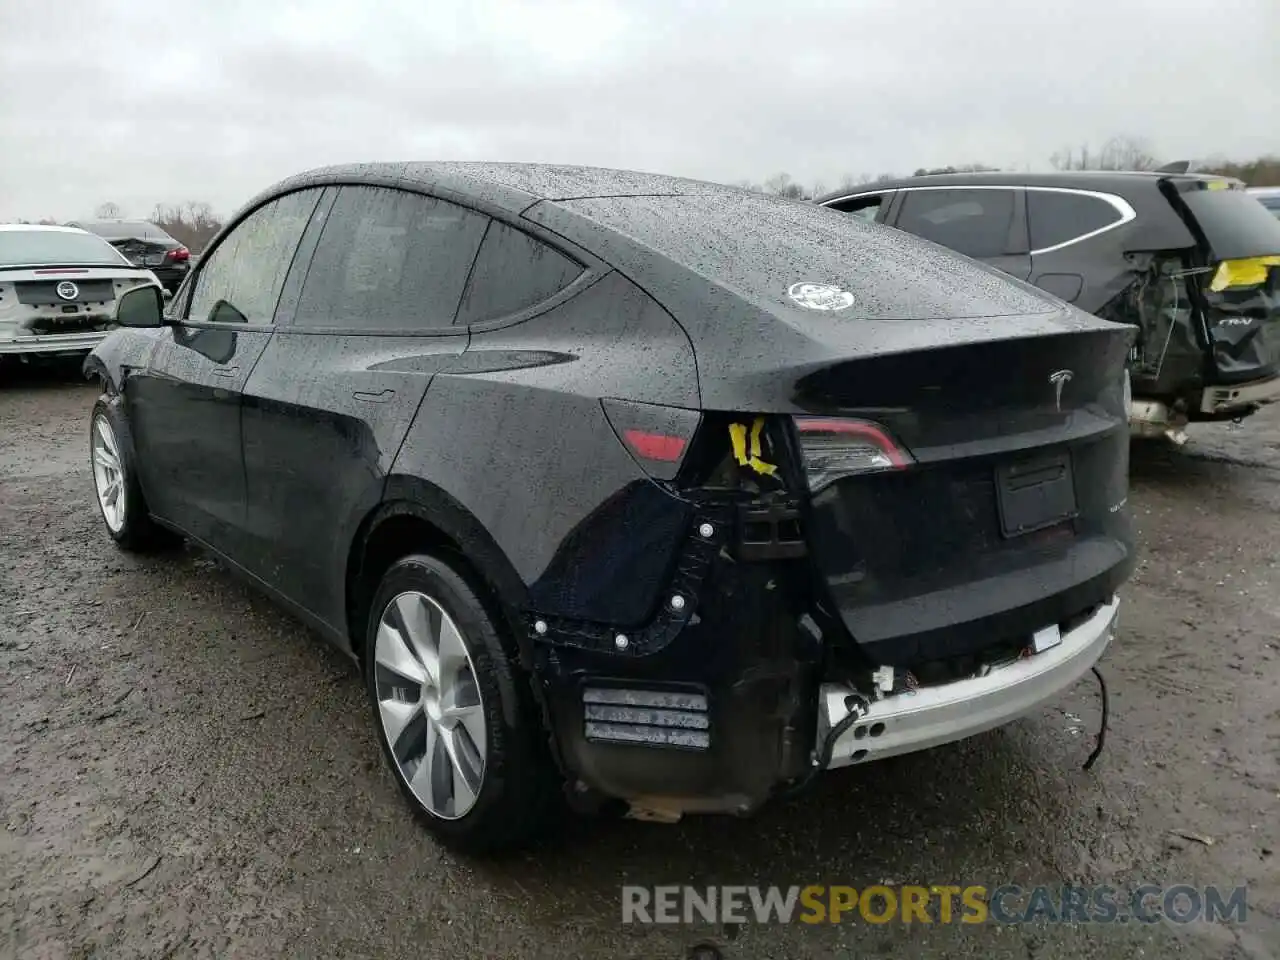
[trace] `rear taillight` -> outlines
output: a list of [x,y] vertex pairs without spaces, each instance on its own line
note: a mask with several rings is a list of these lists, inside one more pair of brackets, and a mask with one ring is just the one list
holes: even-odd
[[184,246],[175,249],[168,252],[167,257],[176,262],[185,262],[189,260],[190,256],[189,249]]
[[649,476],[667,480],[675,478],[701,420],[701,414],[695,410],[604,398],[601,402],[607,420],[619,438]]
[[815,493],[845,477],[904,469],[915,462],[910,454],[893,439],[885,428],[873,422],[857,419],[804,416],[794,418],[799,437],[805,472],[810,491]]

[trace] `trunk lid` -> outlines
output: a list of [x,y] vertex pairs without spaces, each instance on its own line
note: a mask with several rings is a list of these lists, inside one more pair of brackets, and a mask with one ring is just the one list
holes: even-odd
[[153,267],[163,265],[169,252],[173,245],[159,240],[151,240],[130,237],[110,240],[111,245],[119,251],[132,263],[138,266]]
[[1132,566],[1132,538],[1126,514],[1128,447],[1124,368],[1130,335],[1113,329],[948,347],[838,363],[798,386],[805,404],[837,422],[872,424],[904,455],[898,465],[885,456],[876,470],[853,469],[837,479],[829,446],[814,455],[808,418],[796,418],[797,439],[811,493],[807,526],[811,556],[831,606],[863,653],[875,662],[918,669],[1009,643],[1051,624],[1064,625],[1109,600]]
[[1210,382],[1233,383],[1270,378],[1280,373],[1280,222],[1236,181],[1195,179],[1167,181],[1168,190],[1195,233],[1205,269],[1195,277],[1192,294],[1200,305],[1209,348]]

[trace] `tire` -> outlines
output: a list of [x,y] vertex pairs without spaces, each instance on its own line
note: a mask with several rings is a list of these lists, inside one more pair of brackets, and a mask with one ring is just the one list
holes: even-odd
[[[95,499],[108,534],[122,549],[132,552],[153,552],[173,545],[179,538],[168,530],[159,526],[151,517],[138,480],[131,432],[118,395],[108,393],[101,396],[93,406],[90,427],[90,467],[94,485]],[[107,493],[114,484],[114,500]]]
[[497,854],[524,846],[544,831],[554,807],[556,779],[539,719],[503,645],[499,627],[467,579],[447,557],[417,554],[398,560],[384,575],[372,601],[364,651],[365,681],[375,727],[384,755],[401,791],[419,821],[445,846],[469,854]]

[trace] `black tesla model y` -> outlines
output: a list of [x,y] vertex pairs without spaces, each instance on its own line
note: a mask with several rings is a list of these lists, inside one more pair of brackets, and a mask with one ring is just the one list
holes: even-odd
[[917,750],[987,730],[1033,710],[1087,673],[1108,643],[1134,551],[1127,513],[1126,355],[1132,333],[923,240],[830,210],[701,182],[612,170],[527,165],[375,164],[312,170],[261,193],[228,224],[167,306],[149,287],[121,297],[117,328],[85,362],[104,390],[91,415],[91,465],[106,530],[126,550],[150,549],[181,536],[218,555],[359,663],[388,765],[410,805],[442,840],[475,851],[528,838],[557,799],[657,820],[698,812],[747,813],[825,770]]

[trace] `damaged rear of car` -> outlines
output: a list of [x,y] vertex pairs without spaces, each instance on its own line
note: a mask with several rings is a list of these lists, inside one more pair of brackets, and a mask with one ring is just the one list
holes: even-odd
[[644,570],[620,569],[611,583],[653,584],[655,557],[667,555],[670,581],[653,600],[657,613],[596,625],[531,609],[529,636],[551,654],[542,665],[561,748],[580,785],[629,801],[633,815],[669,819],[691,811],[744,812],[830,768],[922,749],[996,727],[1052,698],[1088,671],[1111,639],[1119,588],[1132,569],[1133,542],[1126,511],[1128,450],[1124,376],[1132,329],[1096,318],[929,244],[805,205],[756,197],[656,196],[573,200],[535,206],[525,217],[592,249],[651,294],[690,335],[697,362],[703,414],[672,411],[663,430],[653,410],[621,408],[613,426],[675,436],[644,460],[654,481],[613,512],[618,528],[596,542],[617,542],[627,529],[646,533]]
[[1165,234],[1152,235],[1143,248],[1126,250],[1134,282],[1099,309],[1099,315],[1139,326],[1132,366],[1135,401],[1134,418],[1138,431],[1152,436],[1170,432],[1176,440],[1185,422],[1241,419],[1280,396],[1280,223],[1235,180],[1182,176],[1158,180],[1156,187],[1186,227],[1185,237],[1171,225]]
[[1131,359],[1133,433],[1182,439],[1187,422],[1240,419],[1280,395],[1280,352],[1275,272],[1280,248],[1280,223],[1234,179],[1181,173],[1073,172],[1035,175],[992,173],[929,176],[893,181],[822,198],[818,203],[904,229],[986,262],[1101,317],[1134,326],[1138,334]]
[[134,266],[100,238],[79,229],[44,225],[0,224],[0,360],[9,355],[21,359],[84,355],[100,343],[115,325],[118,297],[139,286],[159,285],[151,271]]
[[176,292],[192,266],[189,248],[152,222],[117,219],[83,221],[70,224],[100,236],[106,240],[132,263],[152,270],[166,291]]

